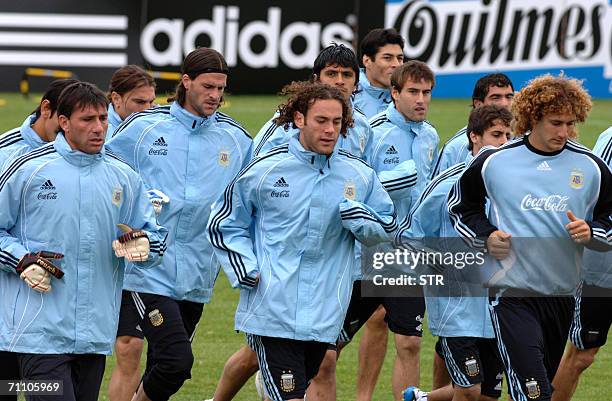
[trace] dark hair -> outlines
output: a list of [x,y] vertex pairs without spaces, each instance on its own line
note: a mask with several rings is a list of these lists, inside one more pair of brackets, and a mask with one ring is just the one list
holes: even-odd
[[509,86],[511,87],[512,91],[514,91],[513,85],[511,81],[508,76],[502,73],[495,73],[487,75],[480,78],[475,84],[472,96],[472,106],[475,100],[484,101],[488,93],[491,86],[495,86],[501,88]]
[[359,78],[359,64],[355,53],[349,48],[341,44],[332,43],[332,44],[321,51],[314,62],[312,73],[317,75],[319,77],[322,70],[326,67],[332,65],[338,65],[347,68],[351,68],[355,74],[355,85],[357,85]]
[[76,82],[66,87],[61,93],[59,97],[57,112],[59,117],[62,115],[69,118],[74,111],[79,108],[82,109],[89,106],[101,106],[105,108],[108,106],[106,95],[98,87],[91,83],[87,82]]
[[393,28],[384,29],[378,28],[370,31],[362,40],[360,44],[360,55],[362,59],[364,55],[374,60],[378,50],[388,44],[398,44],[403,51],[405,41],[400,34]]
[[57,111],[58,101],[59,97],[61,93],[66,87],[79,81],[75,79],[59,79],[51,82],[47,88],[46,92],[43,95],[38,106],[33,112],[35,115],[35,119],[39,118],[41,114],[41,103],[45,100],[49,100],[49,105],[51,109],[51,116]]
[[352,109],[340,90],[331,86],[317,82],[299,81],[301,82],[293,82],[284,88],[280,93],[289,96],[286,102],[280,105],[278,109],[279,115],[274,121],[276,125],[282,126],[287,130],[291,124],[292,128],[297,128],[294,123],[294,116],[295,112],[299,112],[306,117],[309,109],[316,100],[326,100],[331,99],[339,101],[342,106],[342,125],[340,131],[345,137],[348,129],[353,126]]
[[394,70],[391,76],[391,87],[400,92],[408,79],[417,82],[423,81],[430,82],[433,90],[435,83],[435,79],[434,74],[430,67],[424,62],[416,60],[410,60],[405,63]]
[[470,133],[474,133],[479,136],[482,136],[486,130],[493,126],[496,120],[500,120],[506,126],[510,127],[512,120],[512,113],[504,107],[496,105],[487,105],[473,109],[470,114],[466,132],[468,137],[468,149],[473,149],[473,144],[470,138]]
[[127,65],[116,70],[111,77],[108,96],[108,100],[111,101],[111,93],[115,92],[122,96],[134,89],[143,86],[150,86],[154,88],[156,87],[153,77],[142,68],[136,65]]
[[[191,51],[185,58],[181,67],[181,75],[188,75],[190,79],[194,79],[199,75],[205,73],[221,73],[227,75],[229,74],[229,69],[223,56],[217,51],[211,48],[202,47]],[[185,96],[186,90],[181,80],[177,85],[175,95],[169,98],[167,102],[176,101],[182,106],[185,104]]]

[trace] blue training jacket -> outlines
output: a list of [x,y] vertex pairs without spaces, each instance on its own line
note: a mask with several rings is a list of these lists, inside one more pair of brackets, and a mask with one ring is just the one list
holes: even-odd
[[49,251],[62,253],[65,258],[58,263],[65,274],[62,279],[52,278],[52,291],[42,294],[31,289],[21,280],[0,280],[0,349],[21,353],[50,354],[72,353],[110,354],[115,340],[120,306],[124,267],[123,260],[115,257],[110,243],[122,233],[115,225],[122,223],[144,230],[148,235],[151,250],[148,261],[137,265],[149,268],[158,263],[164,250],[166,230],[156,224],[153,210],[140,177],[126,164],[105,150],[93,155],[72,150],[61,133],[54,142],[39,148],[18,158],[5,169],[0,176],[0,246],[1,274],[18,277],[15,269],[19,260],[28,252]]
[[123,121],[119,115],[114,109],[112,102],[108,105],[108,127],[106,136],[105,143],[111,139],[113,134]]
[[[480,284],[465,280],[462,270],[450,270],[456,267],[448,266],[444,276],[446,280],[444,288],[432,291],[428,286],[423,286],[430,330],[433,335],[447,337],[466,337],[495,338],[488,310],[488,297],[487,290]],[[458,164],[444,171],[437,176],[428,184],[408,218],[403,221],[398,232],[398,237],[404,241],[437,240],[435,245],[439,246],[443,244],[445,239],[459,237],[452,224],[449,215],[447,205],[447,195],[466,167],[467,161]],[[442,253],[448,249],[436,249]],[[445,291],[453,296],[444,296]],[[467,269],[476,267],[470,265]]]
[[16,158],[37,148],[46,144],[34,130],[31,125],[36,121],[35,115],[33,114],[26,118],[20,127],[8,131],[0,136],[0,171],[1,171]]
[[124,286],[128,290],[161,295],[174,299],[203,303],[209,302],[219,269],[205,231],[211,205],[233,178],[250,160],[252,145],[251,137],[238,123],[225,114],[217,112],[207,118],[193,115],[175,102],[170,105],[155,108],[131,115],[116,131],[107,146],[123,158],[139,173],[148,189],[158,189],[170,197],[169,204],[164,204],[158,222],[169,230],[167,251],[160,267],[153,269],[142,269],[135,267],[128,270]]
[[419,122],[407,121],[392,103],[386,111],[374,117],[370,121],[374,134],[372,156],[369,162],[377,173],[383,185],[395,203],[400,221],[407,216],[429,180],[439,139],[435,128],[426,121]]
[[437,157],[435,165],[431,174],[431,178],[435,177],[441,172],[459,163],[463,162],[466,158],[471,156],[469,148],[469,140],[467,136],[467,126],[458,131],[444,144]]
[[235,178],[215,204],[209,223],[209,234],[216,253],[233,287],[241,287],[240,299],[235,318],[235,329],[257,335],[323,342],[334,342],[338,337],[350,299],[355,266],[354,259],[355,238],[368,246],[392,239],[397,227],[393,204],[371,168],[357,157],[342,150],[334,151],[330,157],[307,151],[301,145],[296,134],[288,144],[282,145],[255,159]]
[[367,118],[371,118],[376,115],[386,110],[389,105],[393,103],[390,89],[377,87],[372,85],[367,78],[364,68],[361,68],[359,77],[358,90],[352,97],[355,106],[365,114]]

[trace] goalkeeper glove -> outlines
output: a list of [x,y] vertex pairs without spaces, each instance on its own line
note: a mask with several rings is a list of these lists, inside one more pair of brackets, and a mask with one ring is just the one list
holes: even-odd
[[52,252],[42,251],[35,253],[29,253],[23,256],[19,262],[16,268],[17,273],[20,273],[20,277],[27,283],[30,288],[43,293],[51,291],[51,276],[61,279],[64,274],[58,267],[49,260],[59,260],[65,257],[61,254]]
[[149,242],[146,232],[139,230],[135,230],[124,224],[117,224],[118,228],[124,233],[111,243],[117,257],[125,257],[128,261],[137,262],[142,262],[147,261],[150,249]]
[[147,194],[152,205],[154,209],[156,215],[158,215],[162,212],[163,205],[169,203],[170,200],[168,196],[159,190],[155,189],[147,190]]

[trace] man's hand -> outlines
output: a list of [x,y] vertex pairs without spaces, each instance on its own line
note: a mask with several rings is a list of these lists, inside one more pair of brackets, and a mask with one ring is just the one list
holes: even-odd
[[513,236],[501,230],[496,230],[490,234],[487,240],[487,248],[490,254],[494,257],[499,260],[505,259],[509,255],[511,246],[510,238]]
[[118,228],[124,233],[111,243],[117,257],[125,257],[128,261],[137,262],[142,262],[147,261],[150,249],[148,237],[144,231],[140,230],[135,230],[124,224],[117,224]]
[[582,219],[578,219],[569,209],[566,214],[570,221],[565,227],[572,239],[575,243],[580,244],[588,243],[591,239],[591,229],[587,222]]
[[19,262],[16,269],[22,279],[27,283],[30,288],[43,293],[51,291],[51,276],[61,279],[64,274],[57,266],[53,264],[50,260],[59,260],[63,258],[63,254],[51,252],[42,251],[37,253],[31,253],[24,255]]

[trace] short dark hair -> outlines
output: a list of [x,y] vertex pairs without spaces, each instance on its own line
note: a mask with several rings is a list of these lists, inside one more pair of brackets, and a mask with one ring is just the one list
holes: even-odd
[[111,93],[115,92],[122,96],[134,89],[143,86],[150,86],[154,88],[157,87],[152,76],[139,66],[130,64],[132,65],[127,65],[116,70],[113,74],[111,78],[109,87],[108,100],[111,101]]
[[[205,73],[221,73],[227,75],[229,74],[229,68],[223,56],[217,51],[211,48],[200,47],[194,50],[187,55],[184,60],[181,67],[181,75],[187,74],[192,81],[199,75]],[[182,106],[185,104],[185,95],[186,91],[181,79],[177,85],[175,95],[167,99],[169,102],[176,101]]]
[[359,80],[359,64],[356,56],[352,49],[349,48],[342,44],[333,43],[321,51],[314,62],[312,73],[317,75],[319,77],[322,70],[329,65],[338,65],[347,68],[351,68],[355,73],[355,86]]
[[468,137],[468,149],[473,150],[473,144],[470,137],[470,133],[474,133],[479,136],[482,136],[486,130],[493,126],[496,120],[500,120],[506,126],[510,127],[512,120],[512,113],[504,107],[496,105],[487,105],[473,109],[470,114],[466,132]]
[[62,91],[68,86],[74,83],[80,82],[76,79],[59,79],[51,82],[47,88],[41,99],[39,104],[33,112],[35,115],[35,119],[39,118],[41,114],[41,104],[44,100],[48,100],[52,115],[57,111],[58,103],[59,98]]
[[362,40],[360,44],[360,55],[362,59],[364,55],[374,60],[378,50],[388,44],[395,44],[400,46],[403,50],[405,42],[401,35],[393,28],[384,29],[378,28],[370,31]]
[[340,90],[336,88],[319,82],[300,81],[298,82],[293,82],[284,88],[281,93],[289,96],[286,102],[280,105],[278,109],[279,116],[274,119],[274,123],[287,129],[291,126],[297,128],[294,123],[294,112],[299,112],[306,117],[309,107],[317,100],[326,100],[331,99],[339,101],[342,106],[342,125],[340,131],[345,137],[348,129],[353,126],[352,109],[349,103],[345,98]]
[[59,117],[62,115],[70,119],[72,113],[77,109],[82,109],[89,106],[100,106],[106,108],[108,105],[106,95],[98,87],[91,83],[87,82],[76,82],[66,87],[61,93],[59,97],[57,112]]
[[477,81],[474,87],[472,98],[472,106],[475,100],[484,101],[488,93],[491,86],[499,87],[501,88],[510,86],[513,92],[514,90],[512,82],[508,76],[502,73],[493,73],[482,77]]
[[424,62],[416,60],[410,60],[399,67],[395,68],[391,76],[391,88],[394,88],[400,92],[408,79],[417,82],[423,81],[430,82],[433,88],[435,85],[435,79],[434,74],[430,67]]

